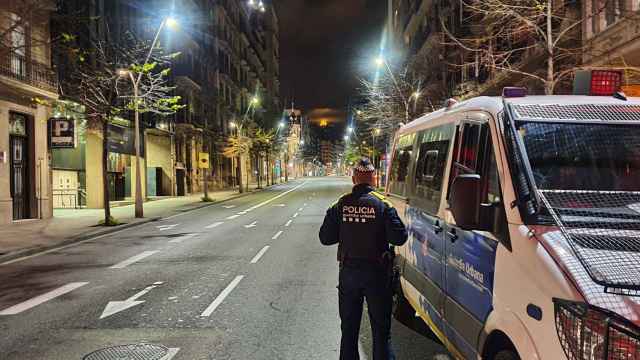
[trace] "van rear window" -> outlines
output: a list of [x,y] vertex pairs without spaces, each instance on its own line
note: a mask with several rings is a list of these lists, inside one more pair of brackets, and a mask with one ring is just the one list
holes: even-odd
[[409,178],[410,165],[413,157],[413,148],[415,140],[415,134],[407,134],[398,139],[392,162],[389,184],[389,189],[391,193],[402,196],[406,196],[406,189]]

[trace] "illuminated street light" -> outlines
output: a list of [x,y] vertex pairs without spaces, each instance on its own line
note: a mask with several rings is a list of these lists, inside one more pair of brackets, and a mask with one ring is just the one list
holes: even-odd
[[380,135],[381,131],[381,129],[377,128],[374,130],[375,135]]
[[375,59],[375,63],[378,67],[382,67],[385,63],[385,59],[384,58],[380,56]]
[[168,26],[170,28],[174,28],[178,27],[179,23],[178,22],[175,18],[169,17],[165,19],[166,26]]
[[278,125],[279,128],[283,128],[285,126],[284,122],[281,121]]
[[354,129],[352,129],[354,128],[350,126],[351,127],[348,127],[347,131],[349,132],[347,133],[352,133]]
[[415,91],[412,95],[416,100],[420,97],[421,94],[420,91]]
[[232,121],[233,122],[229,122],[229,127],[232,128],[236,128],[237,126],[237,124],[236,123]]
[[347,135],[345,135],[344,138],[345,141],[348,141],[349,140],[349,136]]
[[362,115],[362,111],[360,110],[358,110],[356,111],[357,115]]
[[300,144],[303,145],[305,144],[305,141],[304,140],[300,140]]
[[251,103],[254,105],[255,105],[259,104],[260,100],[257,96],[255,96],[251,99]]
[[131,72],[127,69],[123,68],[121,68],[117,70],[117,73],[119,77],[127,77],[129,76]]

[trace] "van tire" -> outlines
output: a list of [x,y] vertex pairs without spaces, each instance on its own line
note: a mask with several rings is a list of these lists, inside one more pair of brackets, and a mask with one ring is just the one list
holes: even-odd
[[520,360],[520,358],[516,352],[512,350],[508,349],[506,350],[502,350],[496,353],[492,360]]
[[400,290],[395,296],[394,299],[393,315],[396,320],[410,329],[428,338],[433,341],[442,344],[438,338],[424,321],[419,317],[415,316],[416,312]]

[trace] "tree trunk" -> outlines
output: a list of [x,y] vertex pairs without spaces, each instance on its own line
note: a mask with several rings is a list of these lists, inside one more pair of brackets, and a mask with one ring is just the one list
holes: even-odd
[[135,162],[136,179],[135,184],[135,218],[144,218],[143,207],[142,182],[142,176],[143,176],[140,163],[140,158],[141,154],[140,143],[142,139],[140,139],[140,125],[139,121],[138,98],[138,90],[137,85],[134,88],[135,112],[135,132],[134,136],[135,154],[136,157]]
[[259,190],[261,187],[261,171],[260,160],[260,156],[258,155],[256,155],[256,161],[258,169],[256,170],[258,171],[257,178],[257,186]]
[[105,118],[102,123],[103,127],[102,161],[102,170],[104,206],[104,222],[105,226],[109,225],[111,217],[110,208],[110,195],[108,177],[108,122]]
[[267,186],[269,186],[273,184],[269,182],[270,175],[270,168],[271,170],[269,154],[267,151],[266,155],[267,169],[266,174],[266,178]]
[[241,172],[242,170],[241,161],[241,157],[240,154],[237,158],[237,165],[236,172],[237,180],[239,187],[239,193],[243,193],[244,191],[242,180],[242,176]]
[[548,54],[547,63],[547,74],[545,84],[545,95],[552,95],[554,91],[554,45],[552,17],[553,11],[552,12],[553,0],[547,0],[547,17],[546,21],[547,39],[547,50]]

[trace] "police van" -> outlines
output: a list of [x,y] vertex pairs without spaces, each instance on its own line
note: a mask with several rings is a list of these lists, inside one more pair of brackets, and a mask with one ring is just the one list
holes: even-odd
[[396,259],[400,274],[400,303],[422,319],[455,357],[462,359],[601,359],[640,360],[640,99],[618,92],[623,73],[602,70],[578,74],[576,79],[581,95],[561,96],[528,96],[523,88],[505,88],[502,97],[479,97],[462,102],[448,101],[443,109],[424,116],[401,127],[395,137],[386,192],[406,224],[410,238],[404,246],[396,248]]

